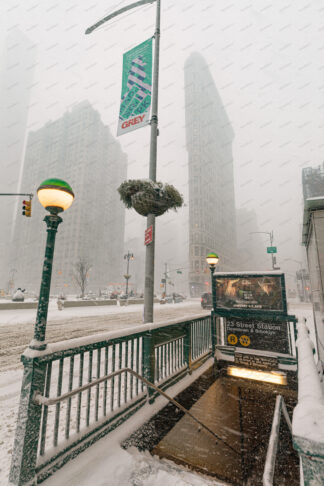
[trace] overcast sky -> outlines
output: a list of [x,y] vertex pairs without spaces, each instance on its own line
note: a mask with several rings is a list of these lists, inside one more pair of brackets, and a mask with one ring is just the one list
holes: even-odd
[[[303,254],[300,245],[302,213],[301,168],[322,163],[324,146],[323,130],[324,122],[324,3],[319,0],[257,1],[237,0],[230,2],[212,1],[162,0],[162,12],[159,115],[160,129],[158,156],[158,180],[174,183],[185,195],[188,179],[184,124],[184,62],[191,52],[198,51],[206,58],[235,133],[234,148],[236,206],[256,210],[260,231],[274,230],[275,242],[278,246],[278,261],[290,257],[301,260]],[[153,35],[155,19],[155,5],[143,7],[122,16],[87,36],[83,33],[88,26],[129,1],[23,0],[5,0],[0,5],[0,30],[3,42],[7,33],[16,26],[37,45],[37,63],[31,98],[29,129],[37,129],[47,121],[59,117],[69,106],[87,98],[100,113],[104,122],[110,126],[112,134],[116,136],[122,73],[122,53]],[[149,127],[118,138],[129,159],[129,177],[148,177],[148,159]],[[128,220],[128,230],[131,235],[137,219],[131,216]]]

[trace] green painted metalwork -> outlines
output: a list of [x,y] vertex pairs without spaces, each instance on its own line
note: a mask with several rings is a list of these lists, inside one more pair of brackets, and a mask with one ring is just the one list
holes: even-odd
[[[77,413],[77,417],[76,419],[77,421],[76,430],[78,434],[80,431],[81,410],[82,395],[81,392],[78,396]],[[79,387],[82,386],[83,382],[83,377],[84,357],[84,353],[81,353],[80,356],[79,378]]]
[[[107,380],[104,384],[103,401],[103,415],[106,416],[107,414],[107,384],[108,386]],[[109,354],[109,349],[107,345],[105,348],[105,359],[104,374],[107,375],[108,373]]]
[[184,339],[184,360],[187,365],[188,372],[191,373],[191,365],[192,359],[190,350],[192,338],[192,330],[191,326],[187,326],[186,331],[186,333]]
[[14,485],[20,486],[29,484],[34,478],[36,465],[38,441],[39,441],[42,407],[35,405],[32,398],[36,391],[43,393],[44,391],[46,368],[46,363],[40,363],[33,359],[23,357],[24,372],[21,390],[16,432],[10,473],[9,478],[9,482]]
[[74,194],[70,185],[66,182],[60,179],[54,178],[49,178],[51,179],[47,179],[41,183],[37,190],[41,189],[50,188],[62,190],[69,193],[74,196]]
[[[17,437],[10,476],[12,485],[22,486],[33,480],[37,476],[37,481],[47,476],[49,472],[64,464],[66,460],[82,450],[103,435],[125,420],[146,403],[146,389],[143,385],[143,380],[123,373],[123,379],[114,376],[110,382],[104,381],[94,385],[92,396],[90,390],[77,392],[74,400],[70,396],[62,406],[58,402],[50,412],[47,405],[36,405],[32,399],[35,392],[48,397],[54,389],[58,397],[93,381],[93,376],[99,379],[102,372],[105,377],[110,372],[128,367],[152,383],[159,383],[159,388],[166,389],[182,379],[191,369],[193,365],[198,366],[210,355],[210,331],[211,321],[209,316],[198,319],[157,327],[148,332],[142,330],[129,335],[106,340],[101,340],[70,348],[68,342],[65,348],[60,347],[58,351],[34,351],[35,358],[23,357],[25,369],[17,431]],[[157,393],[150,389],[150,404],[154,401]],[[37,455],[38,441],[40,450]],[[49,450],[53,442],[54,448]]]
[[63,221],[61,217],[52,214],[45,216],[44,220],[47,225],[47,238],[44,263],[39,298],[36,321],[35,325],[34,338],[30,345],[30,348],[41,350],[46,348],[45,339],[46,327],[50,289],[55,240],[58,225]]
[[[40,455],[43,456],[45,451],[46,434],[47,422],[48,410],[48,406],[45,405],[43,411],[42,427],[41,434],[41,436]],[[51,378],[52,362],[49,362],[47,365],[46,375],[45,394],[46,397],[49,397],[50,388],[51,382]]]
[[[90,415],[91,395],[91,391],[89,388],[87,395],[87,399],[86,418],[86,426],[88,427],[90,423]],[[93,354],[93,350],[90,350],[89,353],[89,357],[88,376],[88,382],[89,384],[92,380],[92,372]]]
[[[149,381],[154,382],[154,348],[152,334],[151,332],[147,332],[143,337],[143,347],[142,358],[143,362],[142,366],[143,370],[143,376]],[[153,395],[153,391],[151,388],[148,392],[148,394],[150,397]],[[150,403],[152,403],[152,401],[150,398]]]
[[[58,435],[60,416],[60,404],[59,402],[56,406],[55,417],[54,434],[53,443],[54,447],[56,447],[58,443]],[[59,367],[59,371],[57,387],[57,396],[60,396],[62,392],[62,382],[63,376],[64,358],[60,359]]]
[[[70,399],[69,398],[67,406],[66,419],[65,434],[65,438],[68,439],[70,434],[70,428],[71,410],[72,400]],[[73,386],[73,380],[74,360],[74,356],[71,356],[70,359],[69,380],[68,390],[71,391]]]

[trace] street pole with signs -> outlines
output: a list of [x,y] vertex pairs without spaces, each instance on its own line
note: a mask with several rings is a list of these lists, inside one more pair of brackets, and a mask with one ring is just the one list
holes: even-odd
[[[154,47],[153,82],[152,105],[151,118],[150,122],[151,128],[150,148],[149,171],[149,178],[152,182],[156,182],[157,145],[158,127],[158,92],[159,70],[160,33],[160,22],[161,0],[139,0],[112,13],[87,29],[85,34],[89,34],[104,23],[129,10],[147,4],[151,4],[156,2],[156,20],[154,38],[155,42]],[[145,276],[144,303],[144,323],[153,322],[154,283],[154,267],[155,245],[155,214],[148,214],[147,219],[147,228],[152,227],[152,242],[146,245]]]

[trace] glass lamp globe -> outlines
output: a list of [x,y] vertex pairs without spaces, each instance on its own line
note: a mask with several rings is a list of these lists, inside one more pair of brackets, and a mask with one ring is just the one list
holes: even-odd
[[219,260],[219,258],[217,254],[213,252],[211,252],[206,256],[206,260],[209,266],[211,267],[215,267]]
[[38,198],[43,207],[51,212],[56,214],[60,212],[64,211],[70,207],[74,199],[74,194],[70,185],[61,179],[52,178],[46,180],[41,183],[37,190]]

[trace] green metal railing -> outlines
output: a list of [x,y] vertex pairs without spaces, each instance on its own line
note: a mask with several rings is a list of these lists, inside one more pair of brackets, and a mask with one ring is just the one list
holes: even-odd
[[162,391],[180,380],[212,354],[211,338],[213,321],[209,315],[199,318],[165,324],[144,325],[138,326],[128,334],[127,330],[51,344],[43,351],[26,350],[22,357],[24,372],[15,443],[10,474],[10,485],[26,485],[33,481],[41,482],[56,469],[104,435],[126,420],[149,400],[151,404],[159,393],[152,387],[146,387],[144,380],[159,386]]
[[263,482],[263,486],[273,486],[276,460],[279,438],[279,431],[280,427],[281,413],[284,417],[290,432],[292,435],[292,426],[290,418],[283,398],[281,395],[277,395],[272,425],[269,441],[267,452],[265,465],[264,472],[262,480]]

